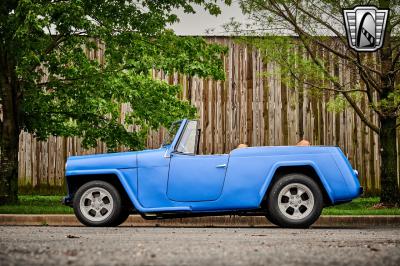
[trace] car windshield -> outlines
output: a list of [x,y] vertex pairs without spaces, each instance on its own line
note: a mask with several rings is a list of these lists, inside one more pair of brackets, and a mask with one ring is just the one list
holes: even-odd
[[162,146],[166,146],[171,144],[182,122],[183,121],[178,121],[176,122],[175,122],[171,125],[164,138]]
[[196,152],[196,141],[197,125],[197,121],[192,120],[187,122],[184,132],[181,134],[179,142],[176,148],[176,151],[180,153],[191,154],[195,154]]

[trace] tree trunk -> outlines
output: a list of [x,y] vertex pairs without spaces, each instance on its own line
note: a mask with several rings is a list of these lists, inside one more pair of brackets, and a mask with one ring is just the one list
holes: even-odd
[[380,137],[381,153],[381,202],[387,205],[392,205],[400,203],[399,187],[397,181],[397,160],[396,137],[396,132],[395,128],[396,122],[396,118],[381,118],[381,131],[379,137]]
[[0,206],[9,203],[15,203],[19,200],[17,196],[18,190],[18,170],[19,132],[18,119],[17,92],[15,79],[12,78],[13,67],[8,66],[6,56],[2,55],[0,65],[0,87],[1,85],[0,95],[2,114],[2,119],[0,119]]
[[[16,203],[18,200],[17,194],[18,192],[18,136],[13,136],[10,138],[5,136],[6,132],[2,137],[2,143],[0,159],[0,205],[11,203]],[[3,128],[4,131],[4,125]]]
[[[392,107],[382,107],[383,115],[380,116],[380,122],[381,126],[379,135],[381,148],[381,175],[380,179],[381,185],[381,203],[388,205],[400,204],[400,197],[399,186],[397,182],[397,170],[398,172],[397,157],[396,130],[397,106]],[[391,30],[390,20],[388,20],[382,48],[380,52],[381,70],[382,74],[381,79],[381,91],[378,96],[380,100],[388,99],[391,93],[395,92],[395,76],[392,67],[393,53],[391,43]],[[379,8],[390,8],[390,0],[379,0]]]

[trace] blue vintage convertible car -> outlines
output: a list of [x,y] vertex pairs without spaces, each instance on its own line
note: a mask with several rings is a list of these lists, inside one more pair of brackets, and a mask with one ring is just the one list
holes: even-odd
[[69,157],[66,168],[66,177],[68,194],[64,199],[64,203],[73,207],[77,218],[84,224],[90,226],[116,226],[124,222],[130,213],[138,213],[147,219],[229,214],[266,216],[272,223],[282,227],[308,227],[316,221],[320,215],[323,207],[350,201],[362,193],[357,174],[339,147],[297,146],[281,146],[241,148],[232,150],[229,154],[213,155],[197,155],[200,132],[197,121],[184,119],[172,125],[170,138],[160,149],[140,151]]

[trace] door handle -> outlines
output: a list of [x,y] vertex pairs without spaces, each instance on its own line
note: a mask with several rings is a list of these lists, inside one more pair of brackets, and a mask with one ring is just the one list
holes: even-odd
[[228,165],[224,164],[219,164],[221,165],[217,165],[216,168],[224,168]]

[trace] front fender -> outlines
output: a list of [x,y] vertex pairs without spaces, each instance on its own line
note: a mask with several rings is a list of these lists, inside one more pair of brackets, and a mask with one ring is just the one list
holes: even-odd
[[76,176],[97,175],[105,175],[109,174],[117,176],[121,184],[125,190],[128,196],[131,200],[136,210],[140,211],[141,207],[140,203],[138,202],[136,197],[128,183],[125,177],[120,170],[116,169],[99,169],[97,170],[78,170],[74,171],[74,170],[68,172],[67,178],[72,176]]
[[126,178],[123,174],[120,169],[102,169],[98,170],[84,170],[68,171],[68,177],[73,176],[96,175],[103,175],[112,174],[117,176],[123,188],[124,188],[134,207],[138,212],[144,213],[168,211],[191,211],[191,208],[189,206],[179,207],[157,208],[147,208],[142,206],[138,200],[136,195],[133,191]]

